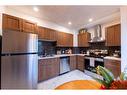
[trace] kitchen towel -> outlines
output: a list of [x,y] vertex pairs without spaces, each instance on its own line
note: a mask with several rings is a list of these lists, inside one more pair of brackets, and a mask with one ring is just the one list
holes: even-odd
[[90,66],[94,67],[95,63],[94,58],[90,58]]

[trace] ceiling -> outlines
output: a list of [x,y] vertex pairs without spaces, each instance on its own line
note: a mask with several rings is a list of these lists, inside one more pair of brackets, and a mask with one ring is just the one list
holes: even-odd
[[[93,22],[110,15],[112,15],[112,14],[120,11],[119,6],[85,6],[87,5],[81,6],[82,5],[75,6],[77,5],[69,6],[56,6],[52,5],[48,6],[36,6],[40,9],[39,10],[38,12],[33,11],[33,6],[29,5],[28,6],[24,5],[22,6],[8,6],[8,7],[19,11],[20,12],[26,13],[26,14],[30,15],[43,19],[50,21],[65,27],[72,29],[79,29],[83,26],[89,24],[88,20],[89,18],[93,18]],[[70,21],[72,22],[72,25],[68,25],[69,20]]]

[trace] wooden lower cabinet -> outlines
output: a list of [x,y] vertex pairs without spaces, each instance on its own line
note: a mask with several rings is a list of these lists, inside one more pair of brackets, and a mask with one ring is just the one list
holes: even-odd
[[59,66],[60,68],[60,59],[58,58],[50,58],[46,59],[40,59],[38,65],[38,79],[39,83],[41,81],[47,80],[48,79],[59,75],[60,70]]
[[81,71],[84,71],[85,66],[84,65],[84,56],[81,56],[77,55],[77,69]]
[[77,59],[76,61],[76,56],[70,56],[70,69],[71,71],[76,69]]
[[105,59],[104,62],[104,66],[108,69],[113,73],[115,78],[117,78],[121,73],[121,61],[109,59]]

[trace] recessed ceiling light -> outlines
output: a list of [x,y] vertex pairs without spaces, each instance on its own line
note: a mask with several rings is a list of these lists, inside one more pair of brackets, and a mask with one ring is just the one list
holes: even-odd
[[91,18],[90,17],[89,22],[92,22],[94,20]]
[[68,25],[72,25],[72,23],[70,22],[68,22]]
[[33,7],[33,9],[36,13],[37,12],[40,10],[36,7]]

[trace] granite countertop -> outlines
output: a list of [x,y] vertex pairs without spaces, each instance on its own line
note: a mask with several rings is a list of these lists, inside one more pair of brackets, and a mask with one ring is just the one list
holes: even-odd
[[77,55],[82,56],[86,55],[84,54],[62,54],[58,55],[55,55],[47,57],[38,57],[38,59],[46,59],[53,58],[64,57]]
[[[81,56],[85,56],[85,54],[61,54],[59,55],[55,55],[47,57],[38,57],[39,61],[40,59],[44,59],[55,58],[62,57],[73,56],[77,55]],[[119,58],[111,56],[108,56],[104,57],[104,59],[108,59],[121,61],[121,58]]]

